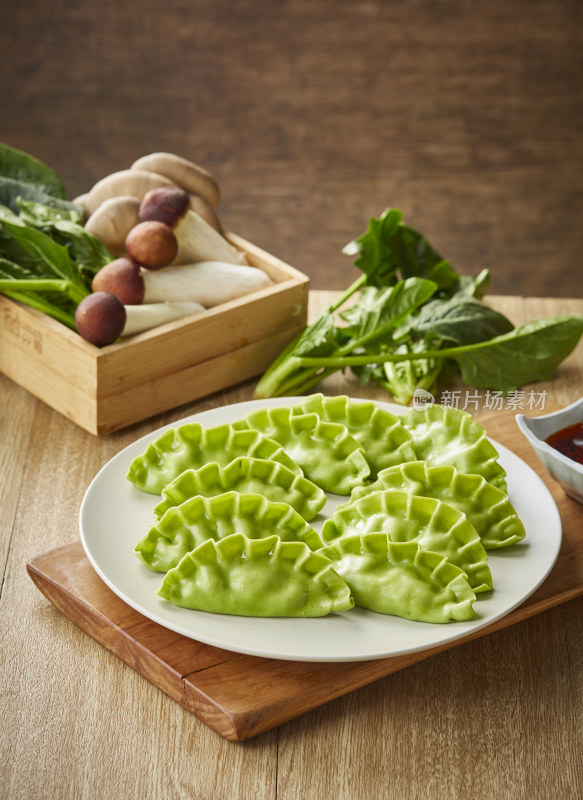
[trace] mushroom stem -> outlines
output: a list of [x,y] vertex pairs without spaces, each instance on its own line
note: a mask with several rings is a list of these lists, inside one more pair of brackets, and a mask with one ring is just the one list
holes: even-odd
[[144,302],[148,303],[169,301],[177,298],[197,302],[208,308],[264,288],[272,284],[271,278],[259,268],[216,261],[203,261],[198,263],[167,267],[154,272],[142,271],[144,283]]
[[149,330],[165,323],[204,311],[203,306],[195,302],[178,301],[174,302],[153,303],[140,305],[125,305],[126,321],[125,326],[121,334],[122,338],[134,335]]
[[242,265],[247,263],[245,255],[234,247],[219,233],[212,227],[198,214],[192,210],[188,210],[185,215],[181,218],[173,230],[178,242],[178,253],[174,263],[178,265],[204,261],[219,261],[234,264]]

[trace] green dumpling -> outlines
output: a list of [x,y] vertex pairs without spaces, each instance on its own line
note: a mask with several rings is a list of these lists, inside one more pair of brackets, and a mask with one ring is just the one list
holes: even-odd
[[150,569],[164,572],[177,565],[185,554],[210,538],[218,540],[234,533],[241,533],[250,539],[263,538],[276,534],[283,540],[301,541],[314,551],[323,545],[316,531],[288,504],[272,502],[259,495],[229,492],[209,498],[196,496],[175,507],[170,507],[135,547],[135,552]]
[[314,394],[309,396],[296,406],[292,407],[292,414],[316,413],[324,421],[343,424],[349,432],[363,447],[366,458],[371,468],[371,478],[376,477],[377,473],[388,467],[408,461],[416,460],[412,437],[402,424],[401,419],[371,401],[355,401],[344,395],[340,396],[326,397],[322,394]]
[[370,474],[370,468],[361,445],[348,431],[346,426],[336,423],[321,421],[317,414],[305,414],[293,416],[289,407],[261,408],[250,413],[232,425],[237,429],[252,429],[279,443],[290,458],[300,465],[306,477],[325,491],[346,496],[356,486],[362,485]]
[[253,540],[241,534],[233,534],[217,542],[211,539],[185,555],[178,565],[167,573],[158,592],[160,596],[178,606],[215,613],[262,617],[318,617],[351,609],[355,605],[347,584],[332,568],[331,563],[325,556],[311,551],[305,544],[298,542],[284,542],[277,536]]
[[422,409],[409,409],[403,418],[403,424],[411,432],[418,461],[427,461],[433,465],[452,465],[465,474],[480,474],[490,483],[506,493],[505,471],[498,462],[499,453],[487,438],[485,429],[473,420],[470,414],[449,406],[441,406],[436,404]]
[[369,533],[343,537],[318,552],[330,558],[334,569],[348,584],[356,605],[382,613],[430,623],[442,623],[474,619],[476,615],[473,606],[475,595],[463,571],[449,562],[442,555],[423,550],[416,542],[392,543],[386,533]]
[[275,461],[246,457],[237,458],[224,467],[215,462],[207,464],[197,470],[186,470],[162,490],[162,500],[154,509],[154,514],[159,518],[171,507],[176,506],[197,495],[211,497],[230,491],[244,493],[259,494],[274,502],[285,502],[293,508],[307,521],[313,519],[326,504],[326,495],[324,491],[307,479]]
[[325,521],[322,531],[322,539],[327,544],[347,535],[374,532],[386,532],[392,542],[416,541],[424,550],[438,553],[465,572],[475,593],[492,590],[492,578],[486,553],[478,534],[464,514],[437,499],[417,496],[397,490],[386,490],[367,495],[335,512],[332,518]]
[[145,453],[135,458],[131,463],[126,477],[140,490],[154,494],[160,494],[164,487],[188,469],[197,469],[210,462],[215,462],[225,466],[239,456],[248,456],[276,461],[283,464],[294,472],[301,474],[301,468],[287,455],[279,444],[263,436],[255,430],[235,430],[229,423],[210,428],[204,428],[200,423],[192,422],[166,431],[147,447]]
[[476,474],[470,475],[458,472],[454,466],[434,466],[424,461],[417,461],[398,465],[382,471],[375,482],[365,487],[358,487],[353,490],[350,503],[368,494],[384,490],[398,490],[425,497],[432,497],[440,500],[464,513],[479,535],[486,550],[510,546],[522,540],[525,536],[525,529],[506,493],[490,484],[481,476]]

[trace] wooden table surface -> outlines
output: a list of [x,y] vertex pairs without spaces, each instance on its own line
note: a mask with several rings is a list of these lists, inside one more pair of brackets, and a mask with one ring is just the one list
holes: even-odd
[[[26,573],[25,562],[44,552],[78,539],[77,514],[85,490],[98,469],[127,444],[147,432],[190,413],[250,398],[255,383],[244,384],[104,438],[94,438],[0,375],[0,555],[3,580],[0,599],[1,680],[0,793],[6,798],[166,798],[292,800],[345,800],[494,797],[498,800],[521,798],[580,798],[583,792],[583,600],[573,600],[533,618],[431,658],[334,701],[242,744],[227,742],[86,635],[44,599]],[[583,313],[583,301],[493,297],[489,301],[518,324],[529,319],[561,313]],[[583,383],[583,342],[558,371],[554,382],[529,387],[538,394],[546,391],[549,402],[565,405],[580,396]],[[381,399],[383,394],[360,386],[348,375],[330,377],[323,390]],[[318,313],[333,295],[314,291],[310,313]]]

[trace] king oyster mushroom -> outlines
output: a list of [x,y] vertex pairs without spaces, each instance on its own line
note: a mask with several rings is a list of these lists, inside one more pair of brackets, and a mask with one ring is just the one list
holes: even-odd
[[[130,195],[106,200],[88,219],[86,227],[102,241],[114,256],[126,254],[126,240],[135,227],[141,222],[150,221],[164,222],[172,228],[178,245],[175,263],[182,264],[205,260],[215,260],[238,264],[247,264],[246,256],[230,244],[222,234],[199,214],[192,210],[192,196],[174,185],[164,186],[146,192],[142,202],[138,202],[136,216],[136,198]],[[139,243],[139,235],[134,233],[133,238]],[[139,234],[145,233],[145,229],[140,229]]]
[[99,347],[115,343],[118,339],[144,332],[165,323],[200,313],[205,310],[199,303],[183,301],[142,305],[125,305],[115,294],[105,291],[97,291],[84,298],[79,304],[76,310],[75,319],[78,333],[85,339]]
[[181,188],[192,194],[202,197],[213,210],[217,208],[220,198],[220,192],[218,184],[212,175],[205,169],[184,158],[174,154],[163,152],[157,152],[139,158],[132,164],[131,169],[142,171],[149,171],[165,177]]
[[125,251],[125,240],[130,232],[139,222],[139,215],[140,199],[127,195],[120,196],[109,198],[102,203],[89,218],[85,224],[85,228],[99,239],[114,256],[122,256]]
[[152,189],[164,186],[172,186],[173,182],[164,176],[143,170],[135,169],[129,169],[112,173],[103,178],[94,185],[87,194],[84,200],[84,207],[89,217],[108,199],[121,196],[131,196],[141,201],[145,194]]
[[163,186],[147,193],[142,200],[139,211],[140,219],[162,221],[173,229],[178,243],[178,252],[174,264],[188,264],[200,261],[220,261],[235,264],[247,264],[246,256],[230,244],[223,235],[210,226],[200,215],[190,209],[187,191]]
[[111,262],[103,267],[95,276],[92,283],[93,292],[105,291],[114,294],[126,305],[151,304],[161,304],[180,300],[198,303],[205,307],[212,307],[272,285],[272,280],[264,271],[253,267],[214,261],[167,267],[153,271],[141,269],[138,263],[127,257],[122,257]]

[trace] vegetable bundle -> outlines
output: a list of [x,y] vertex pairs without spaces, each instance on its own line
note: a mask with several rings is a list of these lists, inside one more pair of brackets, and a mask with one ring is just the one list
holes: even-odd
[[336,370],[350,368],[363,383],[375,382],[393,395],[396,401],[407,404],[417,389],[435,391],[438,379],[457,371],[467,384],[508,393],[529,382],[551,379],[556,368],[576,346],[583,332],[583,317],[574,315],[547,318],[516,327],[505,317],[481,302],[489,284],[489,271],[484,269],[476,278],[460,274],[436,251],[422,234],[405,224],[400,210],[388,209],[377,219],[371,218],[367,231],[345,247],[342,252],[355,258],[354,264],[362,273],[334,303],[284,350],[261,378],[256,388],[256,397],[270,397],[303,394]]
[[97,238],[85,230],[82,224],[83,210],[77,205],[66,200],[64,189],[54,171],[34,157],[0,143],[0,292],[10,297],[40,310],[75,330],[75,308],[90,292],[92,277],[113,257]]

